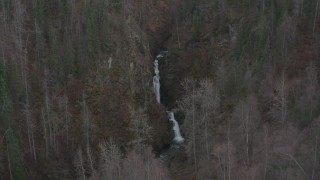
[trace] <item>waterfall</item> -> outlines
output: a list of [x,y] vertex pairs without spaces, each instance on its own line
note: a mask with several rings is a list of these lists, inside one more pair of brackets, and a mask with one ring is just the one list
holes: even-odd
[[[153,84],[154,92],[156,96],[157,102],[160,103],[160,83],[159,66],[159,60],[165,56],[163,55],[167,53],[167,51],[164,51],[157,55],[155,60],[154,63],[154,71],[155,75],[153,77]],[[184,139],[181,135],[179,125],[177,121],[175,120],[174,113],[171,111],[167,111],[168,116],[170,121],[173,123],[173,127],[172,128],[174,132],[174,137],[173,141],[176,143],[181,143],[185,140]]]
[[159,71],[158,56],[160,55],[158,55],[154,62],[154,68],[155,74],[153,78],[153,83],[154,91],[156,95],[157,102],[160,103],[160,78]]
[[167,111],[169,118],[169,120],[173,122],[173,130],[175,134],[174,141],[174,142],[178,143],[182,143],[184,140],[185,139],[181,136],[180,129],[178,122],[175,120],[174,113],[170,111]]

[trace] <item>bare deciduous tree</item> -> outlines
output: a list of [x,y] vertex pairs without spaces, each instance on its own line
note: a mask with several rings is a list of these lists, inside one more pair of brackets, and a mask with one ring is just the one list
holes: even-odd
[[231,175],[232,171],[232,167],[234,162],[234,158],[235,148],[233,144],[230,140],[230,130],[228,125],[227,124],[226,131],[227,141],[224,142],[220,144],[221,143],[217,143],[213,148],[213,153],[217,156],[218,160],[217,164],[215,164],[220,171],[219,175],[220,179],[226,180],[227,179],[232,179]]
[[316,101],[315,101],[319,96],[319,91],[318,76],[316,67],[314,63],[312,61],[309,66],[306,69],[307,78],[306,80],[307,84],[305,93],[308,106],[309,106],[309,121],[311,121],[314,113],[313,112],[316,106]]
[[91,118],[91,114],[88,107],[87,106],[84,93],[83,92],[82,103],[82,107],[83,105],[82,112],[82,118],[83,122],[82,126],[82,130],[84,137],[85,141],[86,149],[87,154],[90,168],[91,171],[93,171],[93,160],[91,151],[90,146],[90,133],[92,126],[91,121],[90,123]]
[[199,160],[203,159],[202,155],[205,155],[204,159],[209,160],[210,158],[210,128],[217,113],[216,113],[220,103],[220,98],[219,93],[216,86],[214,85],[213,81],[208,79],[200,81],[199,84],[196,80],[190,79],[192,80],[185,80],[182,85],[185,91],[184,95],[180,101],[178,101],[178,105],[179,109],[183,111],[185,115],[185,120],[183,126],[182,126],[185,130],[187,138],[191,140],[187,142],[186,146],[188,155],[192,157],[194,162],[194,168],[195,172],[197,172]]
[[312,127],[313,127],[312,130],[313,133],[312,134],[314,137],[314,151],[313,162],[312,169],[311,180],[312,180],[316,179],[320,177],[319,164],[319,154],[318,156],[319,150],[319,143],[320,125],[320,118],[318,118],[313,122]]
[[224,62],[222,61],[218,67],[217,69],[216,76],[216,83],[215,81],[217,88],[222,92],[219,92],[223,95],[225,95],[225,84],[226,76],[225,78],[226,74],[226,66]]
[[196,93],[196,97],[199,98],[200,106],[200,107],[198,111],[200,115],[199,117],[203,125],[205,130],[203,131],[205,139],[206,155],[208,161],[209,159],[209,150],[208,127],[210,124],[210,120],[212,120],[216,114],[216,112],[219,106],[220,100],[220,98],[217,89],[211,80],[204,80],[200,82],[200,86],[197,90]]
[[240,122],[242,127],[245,138],[246,150],[246,161],[247,167],[249,164],[249,159],[250,143],[253,139],[253,133],[257,124],[259,121],[259,114],[257,108],[257,101],[254,95],[250,95],[248,98],[239,102],[234,112],[233,116],[236,120]]
[[288,89],[285,74],[286,73],[282,72],[280,79],[277,80],[274,87],[272,96],[273,104],[269,113],[274,120],[280,120],[283,128],[286,122],[287,114],[288,94]]
[[110,139],[108,142],[103,143],[99,145],[100,149],[100,157],[102,157],[102,164],[101,168],[103,169],[98,176],[100,177],[104,177],[107,179],[121,179],[121,169],[122,171],[121,162],[122,154],[118,146]]
[[83,157],[82,152],[82,151],[80,148],[77,153],[74,161],[74,165],[76,169],[77,175],[77,176],[83,178],[81,179],[86,180],[85,170]]
[[197,141],[196,136],[196,129],[197,131],[195,119],[196,117],[196,107],[195,103],[196,95],[196,81],[193,79],[187,79],[182,82],[182,86],[185,92],[184,96],[182,98],[178,103],[178,107],[185,113],[185,121],[183,125],[187,130],[184,132],[186,132],[188,137],[192,141],[187,143],[187,151],[191,151],[193,155],[194,165],[194,170],[196,174],[197,172],[197,156],[196,145]]
[[264,125],[266,126],[263,126],[264,136],[264,149],[265,155],[264,159],[265,157],[264,170],[264,180],[266,179],[267,175],[268,168],[269,154],[268,155],[269,147],[269,140],[268,138],[269,130],[268,126]]
[[34,124],[32,118],[32,114],[30,106],[28,102],[27,103],[24,107],[24,109],[23,114],[24,112],[27,128],[28,140],[29,142],[30,154],[31,152],[35,161],[37,158],[35,149],[35,145],[34,130]]
[[151,179],[163,180],[168,179],[168,174],[165,169],[159,161],[159,160],[155,158],[152,152],[150,147],[147,147],[140,152],[136,150],[130,151],[124,158],[118,146],[110,140],[109,141],[100,145],[101,154],[100,155],[102,158],[102,164],[98,170],[93,173],[92,180],[101,179],[112,179],[123,180],[127,179],[134,180],[144,179],[153,180]]
[[22,70],[24,71],[22,71],[24,83],[26,96],[26,101],[24,105],[24,107],[23,114],[24,112],[27,127],[27,131],[28,137],[29,142],[30,152],[32,152],[35,161],[37,159],[36,156],[35,146],[34,135],[34,125],[32,117],[32,112],[30,102],[29,89],[29,85],[28,78],[29,80],[28,64],[26,54],[24,57],[24,64]]
[[135,149],[139,152],[143,152],[143,151],[147,144],[147,140],[151,137],[151,133],[152,129],[150,125],[148,123],[148,117],[144,112],[145,110],[141,108],[140,108],[136,111],[131,111],[131,122],[130,120],[131,125],[131,129],[133,132],[135,137],[132,143],[133,143],[136,148]]
[[68,103],[69,103],[68,97],[65,94],[64,98],[65,114],[65,123],[66,137],[67,149],[69,145],[69,126],[71,117],[71,113],[70,112]]
[[319,13],[318,14],[319,8],[319,2],[320,0],[317,0],[316,6],[315,9],[315,13],[313,25],[313,37],[315,35],[315,31],[316,25],[318,19]]
[[48,128],[48,137],[47,141],[50,146],[55,153],[56,148],[55,143],[55,138],[56,122],[57,118],[56,118],[54,113],[52,109],[52,104],[49,90],[50,74],[49,70],[45,69],[44,86],[45,96],[45,100],[44,104],[45,108],[45,113],[44,130],[46,134]]
[[44,108],[41,108],[41,117],[43,125],[43,133],[45,134],[43,134],[45,142],[45,147],[46,157],[48,157],[49,143],[47,137],[47,130],[46,119],[45,112]]
[[129,153],[125,159],[123,161],[123,175],[124,173],[123,179],[130,179],[135,180],[144,179],[148,180],[157,179],[161,180],[168,179],[167,173],[160,163],[154,156],[152,153],[150,148],[146,148],[141,154],[134,151]]

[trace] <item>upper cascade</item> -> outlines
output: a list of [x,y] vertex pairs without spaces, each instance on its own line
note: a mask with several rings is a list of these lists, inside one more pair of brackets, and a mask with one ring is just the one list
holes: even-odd
[[165,54],[169,52],[167,51],[163,51],[161,52],[157,55],[155,60],[154,63],[154,71],[155,75],[153,77],[153,86],[156,97],[158,103],[161,103],[160,98],[160,77],[159,72],[160,74],[159,67],[159,60],[164,57]]
[[160,103],[160,78],[159,71],[158,56],[160,55],[158,55],[156,60],[154,62],[154,68],[155,74],[153,78],[153,83],[154,91],[156,95],[157,102]]

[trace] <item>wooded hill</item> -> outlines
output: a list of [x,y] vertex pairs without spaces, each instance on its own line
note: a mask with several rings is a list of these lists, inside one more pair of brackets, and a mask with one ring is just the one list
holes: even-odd
[[[117,0],[0,0],[0,9],[0,179],[271,179],[302,179],[313,180],[320,179],[319,138],[320,119],[319,90],[320,44],[319,0],[174,0],[149,0],[139,1]],[[168,50],[169,54],[160,64],[162,102],[175,110],[185,141],[180,148],[172,152],[168,160],[163,162],[156,155],[172,142],[171,126],[166,116],[165,108],[157,103],[152,88],[153,58],[162,50]]]

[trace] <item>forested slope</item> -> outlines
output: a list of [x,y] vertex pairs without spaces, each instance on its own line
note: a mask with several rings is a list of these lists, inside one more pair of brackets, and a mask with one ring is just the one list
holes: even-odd
[[[0,179],[294,179],[320,179],[319,141],[320,115],[319,95],[320,9],[319,0],[161,0],[130,1],[122,0],[31,0],[0,0]],[[175,112],[185,141],[177,150],[171,152],[168,161],[162,161],[155,155],[172,142],[171,124],[167,118],[164,106],[157,103],[152,87],[153,59],[161,50],[168,50],[168,56],[160,61],[161,101]]]
[[[157,150],[170,142],[169,124],[166,122],[164,109],[155,103],[151,87],[151,59],[148,40],[143,27],[145,15],[141,15],[146,9],[143,4],[120,1],[106,1],[98,0],[94,1],[40,0],[27,1],[21,0],[4,0],[0,2],[1,9],[0,37],[1,55],[1,89],[0,93],[1,97],[1,144],[0,148],[1,158],[0,174],[2,179],[76,179],[84,176],[89,177],[95,169],[103,163],[101,152],[103,148],[108,149],[107,143],[113,142],[121,153],[121,157],[133,150],[140,154],[151,145]],[[155,157],[150,155],[151,159]]]
[[184,14],[177,16],[177,22],[173,28],[172,36],[168,42],[168,48],[171,52],[171,56],[163,65],[162,85],[169,104],[180,111],[180,122],[187,141],[185,145],[187,166],[179,166],[181,159],[176,155],[172,161],[172,168],[176,175],[176,179],[244,179],[319,179],[319,174],[319,89],[319,47],[319,1],[288,1],[284,0],[266,1],[256,1],[252,0],[234,1],[193,1],[191,9]]

